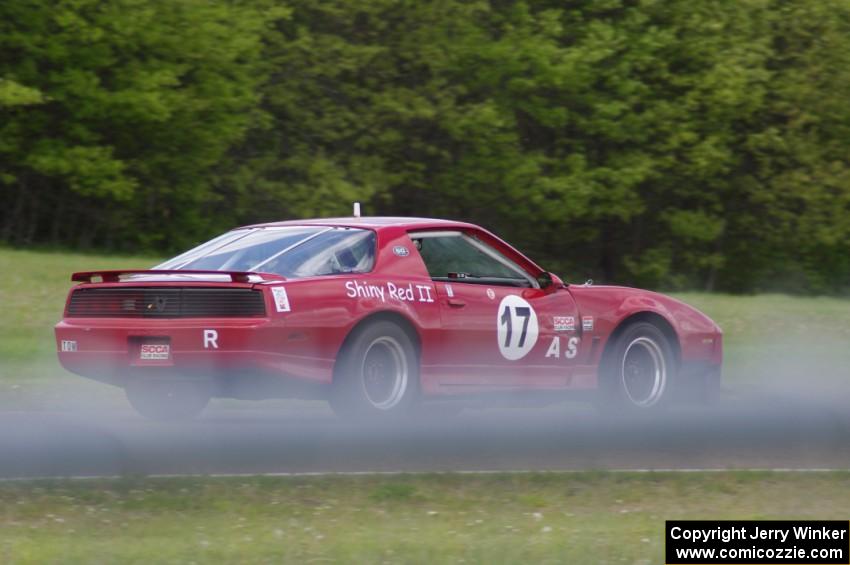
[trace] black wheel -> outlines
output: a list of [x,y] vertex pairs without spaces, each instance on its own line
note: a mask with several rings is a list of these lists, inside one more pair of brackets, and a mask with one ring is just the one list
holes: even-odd
[[204,409],[211,399],[211,390],[210,383],[200,380],[163,379],[155,378],[134,378],[129,380],[125,388],[126,395],[130,403],[137,412],[147,418],[154,420],[187,420],[195,417]]
[[672,397],[673,381],[675,377],[675,363],[672,348],[665,335],[654,325],[642,322],[629,325],[616,339],[613,348],[600,367],[600,403],[602,408],[632,413],[645,413],[658,411],[668,406]]
[[345,417],[379,418],[409,412],[418,397],[419,385],[419,364],[414,345],[405,331],[396,324],[379,320],[360,329],[350,339],[341,353],[335,373],[330,399],[331,406],[338,415]]

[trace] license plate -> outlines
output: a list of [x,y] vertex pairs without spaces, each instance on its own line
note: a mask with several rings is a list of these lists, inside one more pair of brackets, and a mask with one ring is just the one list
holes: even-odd
[[143,343],[140,347],[139,360],[170,360],[170,344],[149,344]]

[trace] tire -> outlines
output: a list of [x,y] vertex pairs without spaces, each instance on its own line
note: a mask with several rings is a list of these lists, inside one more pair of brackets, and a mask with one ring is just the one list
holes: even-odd
[[334,412],[340,417],[362,419],[380,419],[411,413],[419,395],[419,361],[412,340],[402,328],[392,322],[376,321],[356,330],[345,346],[339,357],[329,400]]
[[623,414],[638,414],[657,413],[668,407],[672,399],[675,375],[675,359],[671,345],[661,330],[653,324],[641,322],[628,325],[617,338],[612,349],[600,368],[600,407],[607,411],[613,411]]
[[212,396],[210,383],[196,379],[163,379],[155,377],[151,378],[134,378],[129,380],[125,388],[125,392],[129,402],[139,414],[151,420],[166,421],[189,420],[199,415],[208,404]]

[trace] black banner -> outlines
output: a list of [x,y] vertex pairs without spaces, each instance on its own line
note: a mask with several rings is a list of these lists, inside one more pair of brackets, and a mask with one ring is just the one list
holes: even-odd
[[665,534],[666,564],[671,565],[734,564],[744,565],[751,564],[800,564],[817,565],[850,564],[850,521],[793,521],[747,520],[743,521],[667,521]]

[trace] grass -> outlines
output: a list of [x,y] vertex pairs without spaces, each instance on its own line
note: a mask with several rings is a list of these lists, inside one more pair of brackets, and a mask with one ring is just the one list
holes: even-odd
[[[850,364],[850,348],[843,347],[850,339],[850,300],[824,297],[794,297],[782,295],[736,296],[685,292],[676,296],[708,313],[724,330],[727,361],[726,380],[731,383],[746,381],[753,368],[773,364],[773,360],[789,350],[808,352],[806,357],[821,358],[824,368]],[[0,301],[5,307],[0,323],[0,383],[25,382],[41,379],[54,380],[63,373],[56,363],[52,327],[61,317],[70,282],[70,273],[80,270],[138,267],[144,268],[157,263],[157,258],[109,256],[0,249]],[[785,362],[776,364],[788,370]]]
[[696,293],[682,293],[676,297],[698,308],[713,318],[724,331],[724,384],[727,389],[741,391],[748,388],[768,386],[775,389],[789,388],[798,391],[802,382],[810,382],[809,392],[823,394],[830,390],[845,393],[847,388],[846,374],[842,368],[850,366],[850,323],[850,300],[845,298],[792,296],[776,294],[748,296]]
[[[76,271],[135,267],[146,268],[158,262],[156,258],[109,256],[18,250],[0,248],[0,304],[5,305],[0,321],[0,395],[8,399],[15,396],[22,387],[33,389],[54,382],[66,376],[56,359],[52,326],[61,319],[68,291],[72,285],[69,275]],[[94,389],[102,387],[89,387],[85,383],[82,387]]]
[[146,268],[159,262],[156,258],[93,255],[58,252],[29,251],[0,248],[0,302],[4,307],[0,323],[0,406],[11,406],[17,408],[41,408],[59,405],[67,401],[69,392],[79,398],[95,396],[106,397],[117,396],[117,391],[84,379],[67,381],[74,386],[66,391],[56,385],[68,378],[68,374],[60,367],[56,358],[53,326],[61,319],[68,291],[74,283],[69,280],[74,271],[123,268]]
[[[728,389],[741,390],[770,381],[773,387],[798,380],[800,374],[813,375],[820,385],[826,379],[839,388],[842,375],[836,375],[836,368],[850,366],[850,349],[844,345],[850,341],[850,300],[825,297],[797,297],[775,294],[748,296],[696,293],[681,293],[677,297],[699,308],[717,321],[724,331],[725,350],[724,383]],[[114,396],[115,390],[81,379],[67,380],[67,375],[56,362],[52,327],[61,317],[70,282],[70,275],[73,271],[118,268],[145,268],[158,262],[157,258],[110,256],[4,249],[0,247],[0,302],[6,306],[0,322],[0,406],[12,404],[32,408],[60,404],[67,394],[56,383],[73,383],[72,394]]]
[[[850,502],[850,473],[584,473],[501,475],[421,475],[289,478],[199,478],[0,482],[0,563],[294,562],[483,563],[662,563],[664,520],[682,518],[845,519]],[[119,394],[114,389],[82,379],[69,378],[56,363],[52,326],[60,318],[73,270],[151,266],[157,259],[113,257],[0,249],[0,299],[6,308],[0,322],[0,405],[16,409],[68,407],[71,387],[82,396]],[[832,374],[849,364],[850,300],[764,295],[746,297],[692,293],[678,296],[713,317],[725,329],[725,385],[735,391],[763,379],[795,379],[800,372]]]
[[850,502],[850,473],[775,473],[753,472],[699,473],[586,473],[505,475],[423,475],[279,478],[187,478],[25,482],[0,484],[0,561],[11,563],[150,563],[261,563],[284,562],[311,563],[663,563],[663,522],[668,519],[845,519]]

